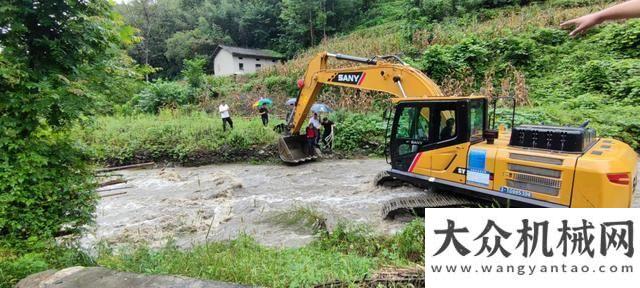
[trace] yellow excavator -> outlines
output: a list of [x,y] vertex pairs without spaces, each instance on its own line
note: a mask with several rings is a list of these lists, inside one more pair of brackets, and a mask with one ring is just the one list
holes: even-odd
[[[388,204],[387,212],[397,208],[430,207],[450,206],[465,203],[464,199],[482,199],[507,203],[513,207],[630,207],[637,182],[637,154],[629,145],[614,139],[597,138],[594,129],[588,128],[588,121],[578,127],[569,127],[534,125],[521,125],[508,129],[489,130],[489,105],[494,104],[493,123],[495,127],[495,100],[482,96],[446,97],[435,83],[419,70],[410,67],[394,56],[366,58],[322,52],[311,60],[303,79],[298,84],[300,91],[293,113],[289,119],[289,129],[279,141],[279,153],[282,160],[289,163],[299,163],[317,158],[320,152],[306,147],[305,135],[299,134],[310,109],[324,85],[329,85],[384,92],[392,95],[393,111],[387,130],[387,152],[391,168],[377,176],[377,184],[402,182],[434,191],[421,199],[399,200]],[[327,62],[331,58],[359,63],[357,67],[330,69]]]

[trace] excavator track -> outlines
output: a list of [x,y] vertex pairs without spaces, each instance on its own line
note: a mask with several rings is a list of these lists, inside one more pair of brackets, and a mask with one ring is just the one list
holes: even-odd
[[393,212],[404,209],[427,208],[462,207],[479,207],[477,206],[485,203],[483,202],[443,191],[435,191],[432,189],[422,189],[389,175],[386,171],[381,171],[376,177],[375,182],[377,186],[392,188],[390,193],[403,194],[402,191],[409,191],[413,192],[418,189],[424,192],[419,195],[401,196],[388,200],[383,203],[379,214],[384,218],[388,218]]

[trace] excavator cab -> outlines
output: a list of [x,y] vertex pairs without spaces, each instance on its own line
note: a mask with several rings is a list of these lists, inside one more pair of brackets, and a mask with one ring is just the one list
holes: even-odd
[[468,97],[462,98],[448,97],[436,100],[412,100],[408,101],[401,99],[396,105],[393,121],[389,136],[389,153],[392,169],[428,176],[433,176],[439,173],[443,174],[448,170],[459,167],[465,167],[467,150],[470,145],[484,140],[483,132],[487,129],[487,100],[483,97]]

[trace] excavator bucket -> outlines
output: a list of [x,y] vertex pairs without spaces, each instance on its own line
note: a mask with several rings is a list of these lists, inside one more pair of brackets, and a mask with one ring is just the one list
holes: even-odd
[[300,163],[318,158],[320,151],[314,147],[313,151],[314,151],[313,155],[308,154],[307,143],[305,135],[295,135],[293,136],[283,136],[279,139],[278,146],[279,155],[282,161],[289,163]]

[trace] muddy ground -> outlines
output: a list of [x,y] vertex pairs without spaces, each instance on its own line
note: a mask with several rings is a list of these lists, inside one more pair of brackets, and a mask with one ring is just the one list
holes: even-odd
[[[372,181],[378,172],[388,168],[384,160],[370,159],[366,160],[331,160],[314,162],[299,166],[236,164],[152,169],[128,170],[113,172],[129,182],[101,188],[113,190],[98,193],[107,196],[101,199],[97,208],[97,226],[82,240],[83,246],[90,249],[99,241],[105,241],[110,244],[133,243],[145,242],[155,247],[162,246],[170,238],[183,248],[202,242],[232,239],[243,233],[251,235],[264,245],[293,247],[304,245],[312,240],[313,234],[312,230],[280,224],[273,217],[300,208],[311,208],[326,217],[325,225],[330,229],[341,220],[368,224],[380,233],[393,233],[402,228],[407,219],[385,220],[381,217],[381,203],[393,197],[417,195],[423,192],[417,189],[394,189],[391,194],[388,188],[376,188]],[[640,193],[636,192],[633,207],[640,207]]]

